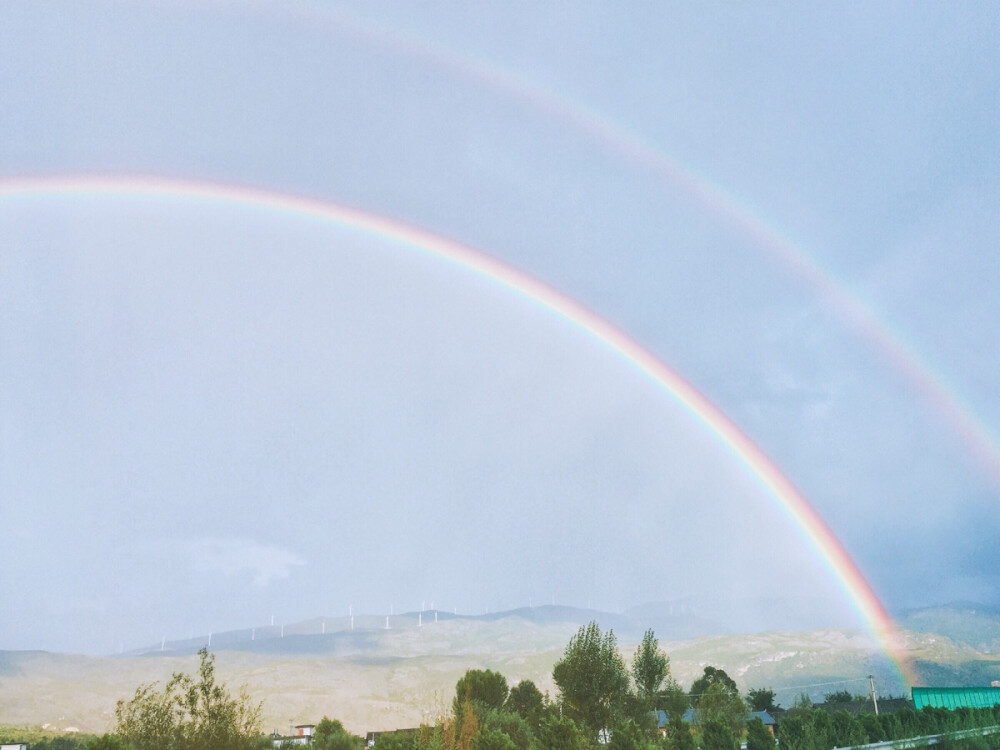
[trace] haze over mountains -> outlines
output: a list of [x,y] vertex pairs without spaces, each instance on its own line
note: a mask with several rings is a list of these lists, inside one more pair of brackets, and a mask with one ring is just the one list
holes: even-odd
[[[390,615],[388,630],[385,616],[355,616],[352,631],[350,617],[312,619],[281,625],[211,634],[211,650],[217,654],[220,676],[233,687],[245,684],[253,698],[263,702],[265,729],[285,729],[289,723],[316,721],[324,715],[341,718],[354,732],[414,726],[447,712],[456,680],[470,667],[499,670],[512,683],[528,678],[553,695],[552,667],[579,626],[593,620],[614,631],[627,658],[647,627],[653,626],[671,660],[672,674],[687,687],[708,663],[725,669],[744,691],[751,687],[773,687],[780,704],[789,707],[802,692],[817,700],[835,689],[866,693],[867,675],[873,673],[880,696],[907,694],[898,672],[868,633],[846,628],[759,631],[751,634],[727,633],[709,617],[683,610],[676,604],[639,606],[622,615],[562,606],[544,606],[471,616],[429,610]],[[167,679],[175,671],[190,671],[196,664],[195,652],[207,643],[207,637],[157,643],[126,654],[103,657],[0,651],[0,714],[7,723],[80,727],[83,731],[104,731],[112,717],[116,700],[131,696],[138,684]],[[986,684],[1000,678],[1000,614],[967,606],[926,608],[902,616],[904,645],[928,685]]]

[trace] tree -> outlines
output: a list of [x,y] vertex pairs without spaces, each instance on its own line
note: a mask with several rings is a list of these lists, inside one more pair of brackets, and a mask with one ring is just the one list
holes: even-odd
[[442,722],[432,725],[422,724],[417,730],[413,739],[412,750],[443,750],[447,747],[445,735],[445,724]]
[[86,745],[84,739],[78,737],[57,736],[41,740],[40,742],[30,744],[31,750],[85,750]]
[[692,704],[698,708],[702,696],[707,692],[710,686],[717,683],[726,688],[728,692],[738,697],[739,693],[735,683],[724,670],[710,666],[706,666],[701,677],[697,678],[692,685],[690,696]]
[[854,698],[848,690],[840,690],[825,695],[823,700],[827,703],[841,702],[850,702],[854,700]]
[[640,701],[648,705],[647,710],[651,710],[654,706],[654,702],[669,674],[669,659],[659,648],[658,642],[652,629],[648,629],[645,634],[633,658],[632,667],[632,674]]
[[814,745],[818,750],[826,750],[830,748],[836,747],[833,724],[829,712],[823,709],[817,708],[813,708],[811,716],[811,728]]
[[480,724],[474,707],[471,701],[466,700],[462,705],[456,715],[455,724],[455,750],[473,750],[473,742],[480,733]]
[[484,733],[487,729],[500,731],[513,742],[516,750],[528,750],[534,739],[534,731],[527,721],[518,714],[506,709],[502,710],[489,710],[482,719],[482,726]]
[[457,718],[464,703],[469,702],[478,708],[481,713],[489,709],[500,709],[508,699],[509,691],[506,679],[502,674],[488,670],[468,670],[462,678],[456,683],[456,695],[452,705]]
[[738,736],[746,721],[746,707],[738,693],[732,690],[724,683],[720,681],[711,683],[699,700],[697,708],[699,724],[703,724],[713,721],[723,722],[734,736]]
[[[885,735],[881,724],[875,714],[864,713],[859,715],[859,720],[865,733],[868,743],[874,743],[883,741],[887,739]],[[784,721],[783,719],[781,732],[784,733]]]
[[701,741],[700,746],[701,750],[739,750],[739,735],[724,721],[712,718],[702,723],[701,728]]
[[116,724],[114,733],[132,745],[135,750],[201,750],[209,747],[215,750],[251,750],[258,745],[261,705],[252,703],[244,689],[235,698],[230,695],[225,685],[216,684],[214,663],[215,657],[202,648],[198,653],[200,662],[197,678],[176,672],[162,691],[157,691],[154,684],[140,685],[131,701],[118,700],[115,712]]
[[595,621],[591,622],[571,638],[562,658],[554,667],[553,678],[560,691],[562,703],[569,717],[578,720],[595,736],[601,732],[609,730],[622,713],[626,699],[629,694],[629,677],[623,660],[618,650],[616,637],[611,629],[604,635]]
[[115,735],[109,734],[104,735],[92,738],[85,745],[86,750],[131,750],[131,746],[123,739]]
[[[376,744],[380,750],[413,750],[415,745],[413,732],[405,731],[394,731],[384,733],[379,736]],[[289,750],[298,750],[299,746],[295,746]]]
[[813,750],[813,738],[810,724],[803,714],[789,713],[782,718],[779,731],[779,744],[780,750]]
[[778,707],[774,700],[775,696],[774,690],[769,688],[751,688],[747,694],[746,701],[751,711],[757,712],[762,711],[766,711],[770,712],[776,710]]
[[771,732],[764,724],[760,717],[754,716],[747,723],[747,731],[746,750],[774,750],[774,737]]
[[671,714],[666,730],[666,734],[664,744],[667,750],[695,750],[696,746],[690,728],[687,722],[683,721],[680,714]]
[[511,688],[503,710],[520,715],[533,729],[537,727],[545,707],[544,697],[535,684],[530,680],[523,680]]
[[472,742],[472,746],[473,750],[517,750],[517,747],[510,737],[497,728],[484,728]]
[[[865,731],[860,722],[846,710],[839,710],[832,715],[832,724],[836,747],[855,747],[866,743]],[[922,732],[918,729],[914,734],[919,736]]]
[[584,731],[570,718],[559,716],[550,716],[542,719],[539,729],[538,739],[541,746],[547,750],[589,750],[590,744]]
[[633,722],[627,721],[621,723],[614,731],[611,735],[607,745],[608,750],[647,750],[648,745],[641,727]]
[[658,707],[667,712],[671,719],[674,717],[681,718],[686,711],[690,706],[690,701],[688,695],[674,679],[670,677],[658,700]]
[[363,738],[350,734],[343,726],[339,720],[332,720],[324,716],[316,726],[311,744],[317,750],[359,750],[364,742]]

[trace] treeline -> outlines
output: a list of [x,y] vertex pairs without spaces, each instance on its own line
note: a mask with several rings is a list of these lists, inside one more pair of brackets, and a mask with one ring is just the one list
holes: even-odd
[[[828,750],[835,747],[849,747],[890,740],[900,740],[1000,725],[1000,705],[983,709],[963,708],[952,710],[927,706],[918,711],[911,707],[892,713],[865,713],[855,716],[845,710],[830,713],[823,709],[800,704],[787,712],[781,718],[779,735],[781,750]],[[996,748],[999,740],[979,737],[960,741],[961,746],[971,748]]]
[[[652,630],[647,632],[628,669],[620,653],[613,632],[604,633],[592,622],[573,637],[552,672],[559,693],[554,699],[542,693],[528,680],[509,688],[503,675],[487,670],[470,670],[458,681],[450,713],[432,726],[377,736],[377,750],[685,750],[739,750],[743,742],[747,750],[821,750],[1000,725],[1000,705],[990,709],[906,709],[893,713],[856,715],[844,710],[832,712],[813,706],[805,695],[787,712],[775,704],[775,692],[769,688],[754,688],[742,697],[734,681],[723,670],[708,665],[686,692],[671,675],[668,657],[660,649]],[[943,742],[947,750],[985,750],[999,746],[996,737]],[[777,743],[773,732],[753,712],[771,711],[781,714]],[[826,697],[831,701],[864,702],[867,697],[836,692]],[[657,709],[670,717],[665,726],[657,726]],[[690,723],[681,718],[692,708]]]
[[[752,711],[779,711],[772,688],[754,688],[742,697],[734,681],[722,670],[708,665],[686,692],[671,675],[669,661],[651,630],[647,632],[627,668],[613,631],[604,632],[592,622],[573,635],[551,675],[559,693],[552,698],[527,679],[511,687],[502,674],[489,670],[469,670],[457,683],[449,711],[433,724],[411,730],[379,733],[375,741],[376,750],[741,750],[776,750],[775,736]],[[213,655],[201,650],[198,675],[175,674],[162,690],[153,685],[140,685],[132,699],[116,704],[114,731],[101,737],[81,738],[60,737],[32,744],[31,750],[261,750],[272,747],[273,739],[260,733],[261,704],[254,704],[244,690],[235,697],[215,680]],[[777,750],[823,750],[1000,725],[1000,705],[990,709],[906,709],[893,713],[853,715],[845,710],[831,712],[812,706],[804,695],[794,707],[781,714]],[[362,750],[365,740],[347,731],[340,722],[325,717],[317,724],[311,746],[316,750]],[[944,750],[997,748],[996,740],[977,738],[959,743],[945,743]],[[658,727],[657,711],[670,718]],[[687,709],[693,709],[690,723],[682,719]],[[851,698],[847,693],[827,697]]]

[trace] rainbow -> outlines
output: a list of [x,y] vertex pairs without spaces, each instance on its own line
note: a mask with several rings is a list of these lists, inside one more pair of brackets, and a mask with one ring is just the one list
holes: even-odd
[[914,667],[902,647],[894,622],[848,552],[807,500],[774,463],[733,421],[679,374],[616,326],[538,279],[495,258],[438,235],[378,215],[316,199],[246,187],[144,176],[56,176],[0,179],[0,202],[36,197],[81,196],[179,198],[277,212],[331,224],[440,259],[516,293],[586,334],[658,386],[734,455],[805,537],[898,669],[904,682],[912,686],[921,683]]
[[973,409],[870,307],[749,205],[670,156],[647,139],[630,132],[596,110],[538,86],[493,64],[466,53],[457,53],[405,32],[386,28],[360,16],[337,11],[315,3],[301,3],[300,11],[313,10],[317,17],[327,19],[375,43],[450,70],[485,85],[566,124],[674,186],[712,212],[734,232],[751,243],[816,295],[836,316],[870,346],[962,441],[973,459],[996,492],[1000,493],[1000,442],[988,426],[976,417]]

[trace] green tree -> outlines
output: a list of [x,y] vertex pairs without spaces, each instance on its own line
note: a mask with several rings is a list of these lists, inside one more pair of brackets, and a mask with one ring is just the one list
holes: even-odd
[[324,716],[316,726],[311,744],[317,750],[359,750],[364,742],[363,738],[350,734],[343,726],[339,720],[332,720]]
[[571,718],[554,715],[543,718],[540,724],[538,736],[540,747],[546,750],[589,750],[590,743],[586,734]]
[[669,750],[695,750],[696,746],[690,727],[687,722],[683,721],[680,714],[671,715],[666,729],[666,735],[662,744]]
[[517,747],[510,737],[498,728],[490,728],[488,727],[481,730],[477,737],[472,742],[472,746],[473,750],[517,750]]
[[672,677],[668,679],[666,687],[663,689],[657,702],[659,708],[667,712],[668,716],[672,719],[674,717],[681,718],[686,711],[690,706],[690,701],[688,695],[678,683]]
[[835,739],[835,734],[830,713],[823,709],[815,708],[811,713],[810,720],[814,746],[818,750],[827,750],[836,746]]
[[[413,732],[399,731],[393,731],[379,735],[376,744],[379,750],[413,750],[415,743],[415,738]],[[298,750],[301,746],[296,746],[290,750]]]
[[641,702],[647,705],[647,710],[651,710],[654,706],[654,702],[670,673],[669,668],[669,660],[665,653],[659,649],[659,644],[651,628],[645,634],[633,658],[631,671],[635,683],[637,695]]
[[699,707],[700,699],[708,690],[711,685],[716,684],[720,684],[732,694],[738,697],[739,693],[735,683],[724,670],[710,666],[706,666],[701,677],[697,678],[692,685],[690,693],[691,702],[695,707]]
[[104,735],[92,738],[88,740],[85,746],[86,750],[131,750],[131,746],[122,738],[111,734],[104,734]]
[[85,740],[79,737],[65,736],[55,736],[30,745],[33,750],[83,750],[85,747]]
[[751,688],[747,694],[746,701],[751,711],[766,711],[770,712],[779,708],[775,702],[775,693],[773,689],[769,688]]
[[413,746],[413,750],[444,750],[446,746],[444,732],[444,723],[438,723],[433,725],[422,724],[417,730],[414,736]]
[[754,716],[747,723],[747,729],[746,750],[775,750],[774,737],[771,732],[764,724],[760,717]]
[[[884,734],[886,740],[893,740],[902,738],[902,727],[898,717],[892,713],[884,713],[879,715],[879,720],[882,725]],[[971,728],[976,725],[971,719],[966,718],[963,728]],[[961,709],[955,709],[957,713]]]
[[724,721],[715,718],[711,718],[701,723],[701,741],[700,746],[701,750],[739,750],[739,735]]
[[497,730],[509,737],[517,750],[528,750],[532,743],[535,735],[533,729],[526,720],[518,714],[506,709],[500,710],[491,710],[486,713],[482,720],[483,731],[488,730]]
[[545,700],[543,695],[534,683],[530,680],[523,680],[511,688],[506,702],[504,706],[504,710],[518,715],[525,719],[533,729],[537,727],[545,708]]
[[175,673],[161,692],[152,684],[140,686],[131,701],[118,700],[115,712],[115,733],[138,750],[252,750],[257,746],[260,732],[260,704],[253,704],[244,689],[238,697],[231,697],[225,685],[216,684],[214,663],[215,657],[202,648],[198,654],[200,662],[197,679],[184,673]]
[[618,649],[616,637],[611,629],[604,635],[595,621],[591,622],[572,637],[562,657],[556,664],[553,671],[553,678],[560,691],[562,703],[569,717],[577,720],[590,731],[592,736],[610,729],[623,712],[626,699],[630,693],[629,676]]
[[802,691],[793,703],[791,711],[800,710],[811,710],[813,706],[813,703],[808,693]]
[[611,735],[607,744],[608,750],[647,750],[648,745],[643,728],[639,725],[631,721],[620,722]]
[[744,726],[747,714],[746,707],[740,695],[723,682],[712,682],[700,698],[697,705],[698,721],[701,725],[713,721],[719,721],[725,724],[734,736],[738,736]]
[[810,725],[805,717],[801,714],[788,713],[781,720],[779,731],[779,744],[780,750],[813,750],[813,739]]
[[476,706],[481,714],[490,709],[500,709],[508,699],[509,691],[506,678],[502,674],[489,670],[468,670],[462,678],[456,683],[456,695],[453,702],[453,707],[456,717],[460,715],[463,704],[469,702]]
[[847,690],[841,690],[826,694],[825,693],[824,700],[827,703],[831,703],[838,702],[842,703],[847,702],[852,702],[854,699],[853,695]]
[[[866,743],[865,732],[860,722],[846,710],[839,710],[833,714],[832,719],[834,742],[836,747],[855,747]],[[919,736],[922,732],[918,730],[914,736]]]
[[[875,714],[865,713],[858,716],[867,738],[868,743],[882,742],[886,739],[882,726]],[[784,734],[784,724],[785,720],[782,721],[781,733]]]

